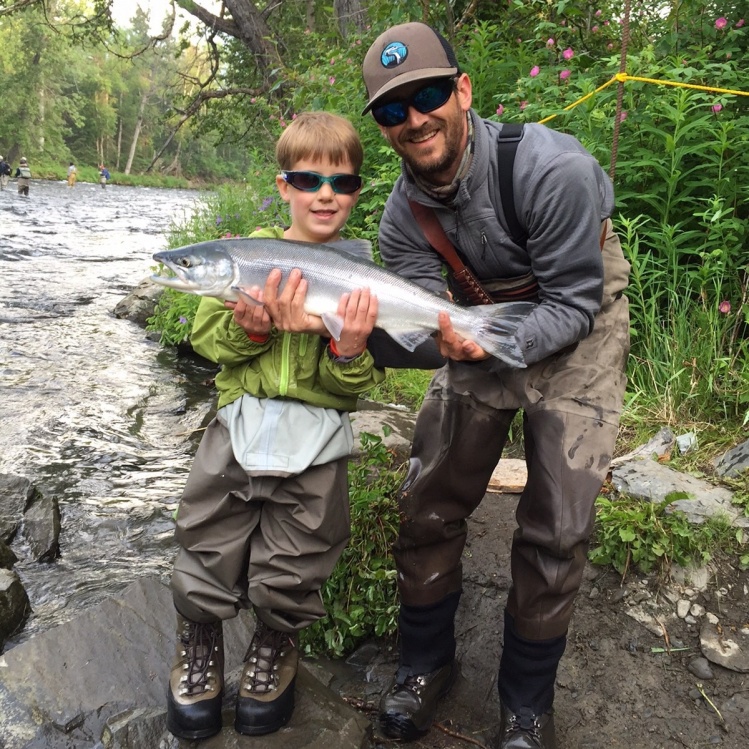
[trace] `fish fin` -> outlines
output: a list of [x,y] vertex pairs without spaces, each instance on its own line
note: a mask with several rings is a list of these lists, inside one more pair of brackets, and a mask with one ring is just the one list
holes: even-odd
[[535,309],[538,305],[531,302],[510,302],[491,305],[480,305],[472,308],[481,319],[476,339],[476,343],[493,356],[516,368],[526,368],[524,354],[517,342],[516,337],[518,328]]
[[370,241],[362,239],[344,239],[333,242],[326,243],[326,246],[355,256],[366,260],[373,261],[373,256],[372,245]]
[[339,341],[344,323],[344,319],[340,315],[327,312],[323,312],[321,315],[321,319],[334,340]]
[[255,297],[250,294],[245,290],[241,287],[237,286],[232,286],[231,290],[235,292],[239,297],[241,299],[247,303],[254,306],[262,306],[263,303]]
[[417,330],[419,331],[399,332],[388,332],[389,336],[401,346],[407,350],[413,352],[416,348],[427,340],[432,334],[430,331]]

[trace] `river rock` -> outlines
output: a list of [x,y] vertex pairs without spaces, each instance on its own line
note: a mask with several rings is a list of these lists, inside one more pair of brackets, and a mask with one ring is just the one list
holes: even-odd
[[0,541],[0,568],[5,569],[11,569],[18,559],[10,547],[6,545],[3,541]]
[[749,439],[731,449],[714,461],[715,468],[718,475],[731,477],[735,477],[739,475],[749,467]]
[[144,328],[149,318],[153,316],[156,305],[165,287],[153,282],[149,279],[144,279],[134,288],[132,292],[118,302],[113,311],[116,317],[129,320]]
[[23,514],[34,495],[35,489],[30,480],[24,477],[11,474],[0,474],[0,540],[8,543],[12,540],[21,524]]
[[[88,747],[95,745],[116,749],[155,749],[160,746],[194,746],[188,742],[177,742],[166,732],[165,691],[175,638],[175,617],[170,590],[156,579],[143,577],[120,594],[78,614],[72,621],[40,634],[6,652],[0,662],[0,745],[5,749]],[[368,744],[372,724],[313,677],[303,664],[297,680],[297,706],[289,726],[295,728],[262,738],[262,749],[301,749],[330,746],[339,749],[360,749]],[[247,745],[247,740],[237,735],[233,727],[233,706],[244,654],[252,636],[253,622],[247,611],[224,624],[227,682],[224,710],[224,729],[219,735],[201,743],[201,749],[231,749]]]
[[358,410],[350,414],[354,438],[354,447],[352,455],[356,459],[362,456],[361,433],[368,433],[383,439],[383,444],[395,454],[399,460],[404,461],[409,458],[416,416],[413,412],[393,406],[389,407],[362,400],[357,405]]
[[40,562],[53,562],[59,555],[60,515],[58,499],[37,492],[31,505],[24,514],[23,527],[23,536],[30,549],[31,558]]
[[691,523],[702,523],[709,518],[719,516],[725,517],[736,526],[749,527],[749,517],[744,516],[743,511],[731,503],[732,492],[724,488],[714,486],[708,482],[680,472],[651,460],[634,460],[618,466],[612,471],[612,483],[617,490],[631,496],[652,502],[663,502],[668,495],[679,492],[688,495],[689,499],[676,500],[669,505],[669,511],[679,510],[685,513]]
[[0,569],[0,653],[8,638],[21,628],[30,614],[31,609],[28,596],[19,578],[13,571],[6,569]]
[[626,463],[635,460],[650,460],[669,456],[675,443],[675,437],[672,431],[668,428],[664,427],[650,440],[645,444],[626,454],[613,459],[611,462],[612,467]]
[[703,624],[700,631],[700,647],[705,657],[712,662],[741,673],[749,673],[749,627],[731,627],[706,620]]

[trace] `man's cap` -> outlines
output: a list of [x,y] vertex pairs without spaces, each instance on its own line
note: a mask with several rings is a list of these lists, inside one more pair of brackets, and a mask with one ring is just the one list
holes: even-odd
[[27,163],[27,161],[25,157],[21,157],[19,161],[19,163]]
[[454,76],[460,72],[458,63],[452,48],[445,38],[431,26],[418,22],[410,22],[392,27],[379,36],[368,50],[363,63],[362,70],[365,85],[367,90],[368,102],[361,114],[366,114],[377,102],[399,86],[421,80]]

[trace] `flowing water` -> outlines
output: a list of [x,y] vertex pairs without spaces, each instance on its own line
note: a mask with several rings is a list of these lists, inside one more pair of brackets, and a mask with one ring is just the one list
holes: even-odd
[[28,199],[17,195],[13,181],[0,198],[0,472],[28,477],[41,491],[59,499],[62,518],[61,555],[53,564],[30,561],[22,537],[13,542],[19,561],[14,567],[29,594],[34,612],[24,630],[8,646],[72,617],[75,612],[117,592],[141,575],[156,574],[166,581],[174,554],[172,516],[196,446],[195,429],[201,425],[212,399],[204,383],[213,370],[148,340],[142,327],[111,314],[116,304],[152,270],[151,253],[164,248],[171,222],[183,223],[201,196],[196,192],[80,183],[71,189],[65,183],[33,181]]

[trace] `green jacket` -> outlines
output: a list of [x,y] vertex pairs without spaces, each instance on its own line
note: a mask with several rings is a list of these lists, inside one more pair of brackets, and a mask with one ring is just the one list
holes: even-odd
[[[204,297],[198,307],[190,339],[194,350],[206,358],[223,366],[215,381],[219,394],[218,409],[247,393],[259,398],[292,398],[315,406],[348,411],[356,410],[357,397],[385,379],[385,371],[375,368],[371,353],[366,351],[349,363],[338,363],[328,354],[327,339],[316,335],[281,332],[273,329],[267,342],[253,343],[233,318],[233,312],[225,307],[222,300]],[[279,227],[255,231],[249,236],[283,238],[283,229]]]

